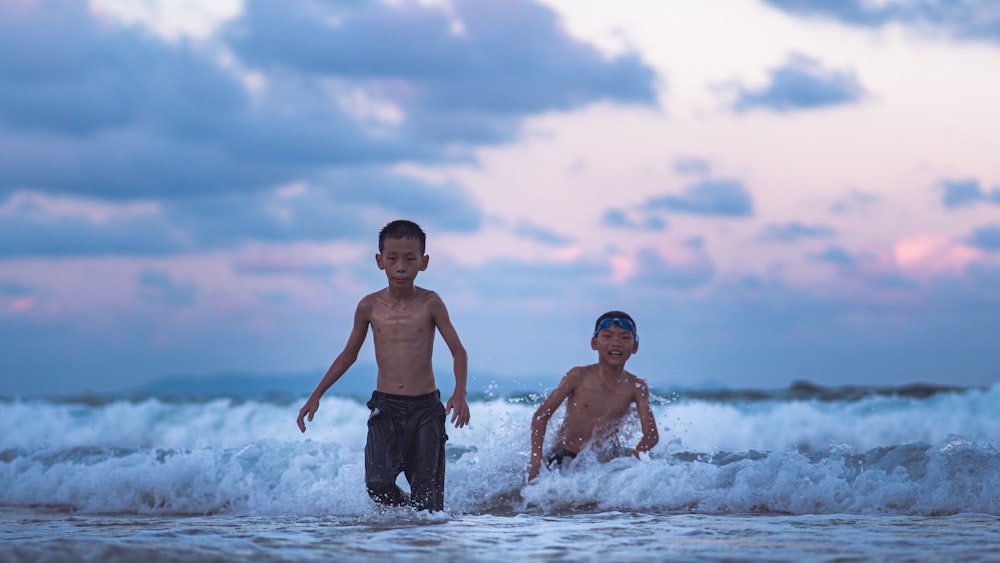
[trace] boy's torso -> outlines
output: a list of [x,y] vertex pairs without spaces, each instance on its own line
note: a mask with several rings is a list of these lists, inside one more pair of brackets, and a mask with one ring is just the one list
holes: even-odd
[[604,381],[598,374],[597,365],[584,367],[578,384],[566,400],[566,414],[557,438],[558,446],[579,452],[589,440],[597,438],[604,439],[617,432],[621,421],[631,410],[631,406],[635,401],[635,394],[637,378],[631,374],[623,371],[620,377],[613,381]]
[[393,299],[386,289],[364,297],[370,306],[369,321],[373,334],[376,359],[378,365],[377,390],[384,393],[415,396],[433,392],[437,389],[432,368],[432,357],[435,328],[432,306],[438,298],[435,293],[415,286],[413,294],[405,299]]

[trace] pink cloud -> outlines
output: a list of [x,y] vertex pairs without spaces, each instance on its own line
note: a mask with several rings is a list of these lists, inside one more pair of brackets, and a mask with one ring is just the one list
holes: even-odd
[[954,241],[944,236],[931,234],[918,234],[898,241],[892,246],[891,253],[896,266],[909,276],[924,280],[938,276],[962,274],[970,263],[982,260],[984,256],[982,251]]
[[33,310],[36,306],[37,302],[34,296],[19,296],[11,299],[7,306],[7,311],[14,314],[27,312]]
[[640,280],[653,285],[664,287],[687,288],[698,286],[708,281],[714,273],[714,266],[699,242],[675,239],[662,239],[654,246],[637,248],[635,253],[627,255],[619,254],[611,257],[612,279],[617,282]]

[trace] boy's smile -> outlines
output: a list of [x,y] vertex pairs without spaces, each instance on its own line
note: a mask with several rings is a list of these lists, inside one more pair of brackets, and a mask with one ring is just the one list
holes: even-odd
[[638,343],[635,339],[633,332],[615,325],[598,331],[597,335],[592,338],[592,349],[596,350],[601,358],[617,363],[619,362],[623,363],[629,359],[631,355],[637,351]]

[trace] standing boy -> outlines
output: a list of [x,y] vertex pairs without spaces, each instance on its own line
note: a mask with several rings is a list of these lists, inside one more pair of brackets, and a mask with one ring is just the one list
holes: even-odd
[[590,440],[605,441],[618,432],[633,403],[636,407],[642,431],[642,437],[631,454],[638,458],[640,453],[651,450],[658,442],[658,433],[649,401],[649,391],[646,382],[625,370],[625,365],[630,356],[638,351],[638,340],[635,323],[629,315],[620,311],[610,311],[600,316],[596,322],[591,344],[592,349],[598,352],[598,363],[570,369],[549,396],[536,411],[531,425],[531,452],[528,479],[534,479],[538,474],[543,461],[543,446],[548,420],[565,399],[567,404],[564,420],[556,435],[555,447],[545,456],[546,465],[559,464],[574,459]]
[[[443,510],[445,466],[445,422],[448,412],[456,428],[465,427],[470,418],[466,395],[467,373],[467,354],[450,319],[444,303],[436,293],[413,285],[417,274],[427,268],[429,259],[425,252],[426,235],[415,222],[398,220],[388,223],[379,234],[379,252],[375,257],[378,268],[386,273],[388,286],[361,299],[355,312],[353,326],[344,350],[338,355],[299,413],[297,423],[301,431],[305,432],[305,417],[312,421],[321,397],[354,363],[371,325],[378,369],[376,390],[368,403],[370,411],[365,457],[367,493],[379,504],[398,506],[408,504],[418,509]],[[446,408],[442,406],[432,367],[432,352],[436,328],[453,355],[455,388]],[[411,489],[410,499],[395,483],[400,472],[404,472]]]

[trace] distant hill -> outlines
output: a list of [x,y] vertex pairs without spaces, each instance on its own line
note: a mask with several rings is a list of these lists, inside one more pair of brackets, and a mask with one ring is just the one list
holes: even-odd
[[[261,373],[229,372],[200,375],[169,375],[158,378],[131,391],[134,395],[170,398],[217,397],[257,398],[267,396],[306,397],[312,392],[324,374],[324,369],[318,369],[314,372],[302,373]],[[367,399],[375,388],[378,367],[373,364],[355,364],[327,393],[340,396]],[[515,381],[503,379],[492,374],[475,372],[470,374],[468,386],[470,399],[491,390],[498,393],[515,392],[534,388],[538,385],[523,385]],[[454,382],[450,368],[436,368],[440,388],[445,399],[453,389]],[[554,384],[559,378],[549,377]]]

